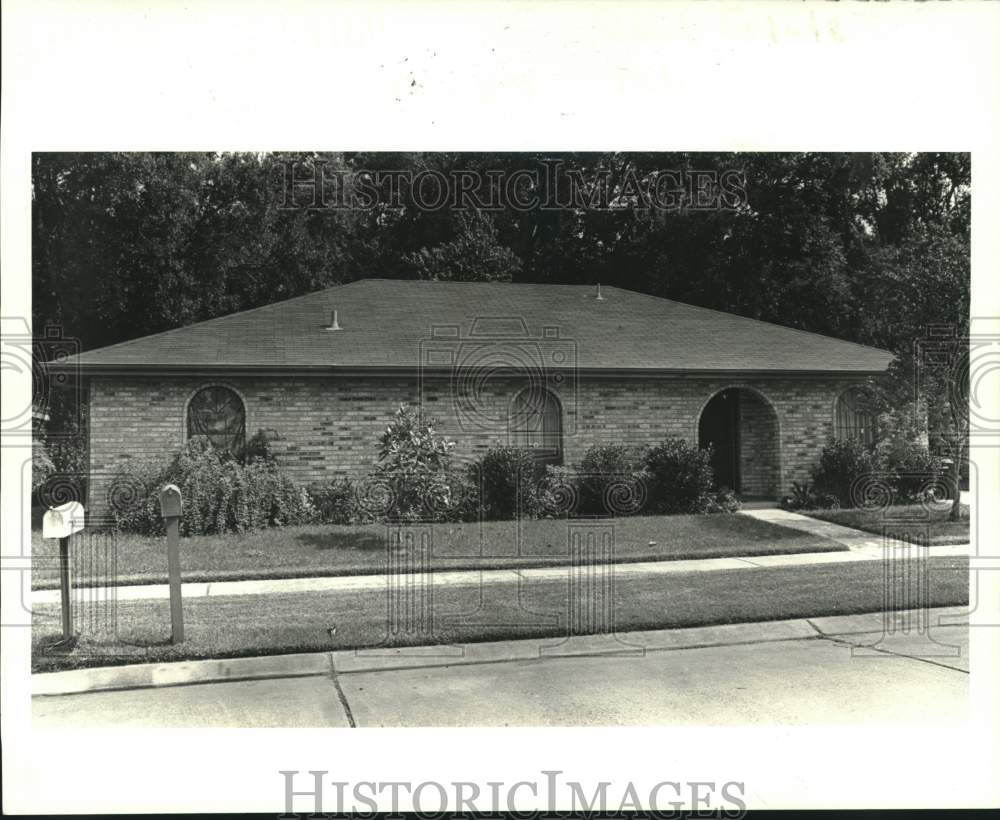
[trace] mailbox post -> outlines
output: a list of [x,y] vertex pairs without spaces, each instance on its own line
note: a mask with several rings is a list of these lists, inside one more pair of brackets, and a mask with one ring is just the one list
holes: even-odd
[[74,501],[50,509],[43,515],[43,539],[59,539],[59,558],[62,625],[63,640],[67,641],[73,638],[73,631],[71,575],[71,567],[69,551],[69,544],[72,534],[83,529],[85,512],[82,504]]
[[182,500],[180,490],[176,485],[168,484],[160,491],[159,500],[161,516],[164,520],[167,536],[168,568],[172,638],[174,644],[182,642],[184,637],[179,549],[179,523],[182,507]]

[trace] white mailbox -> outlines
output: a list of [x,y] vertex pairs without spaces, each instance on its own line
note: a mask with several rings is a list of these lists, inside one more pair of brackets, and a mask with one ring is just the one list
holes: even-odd
[[43,538],[52,539],[68,537],[84,528],[84,519],[85,515],[83,505],[75,501],[71,501],[57,507],[51,508],[43,515]]

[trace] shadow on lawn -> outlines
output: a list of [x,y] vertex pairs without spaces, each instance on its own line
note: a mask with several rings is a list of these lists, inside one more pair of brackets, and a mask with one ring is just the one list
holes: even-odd
[[335,550],[353,550],[367,552],[381,552],[385,550],[385,543],[384,539],[374,534],[361,532],[347,533],[331,532],[320,534],[300,534],[295,537],[297,541],[318,551]]

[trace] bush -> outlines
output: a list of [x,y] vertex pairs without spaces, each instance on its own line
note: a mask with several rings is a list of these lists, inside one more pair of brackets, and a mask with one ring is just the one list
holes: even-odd
[[452,493],[456,481],[451,469],[450,450],[455,444],[436,432],[432,422],[403,404],[399,408],[380,440],[379,464],[374,473],[375,482],[384,486],[386,495],[385,516],[397,520],[439,520],[453,517],[455,500]]
[[818,497],[832,496],[840,507],[852,507],[857,505],[852,488],[864,476],[885,477],[884,465],[878,454],[857,441],[849,440],[831,440],[823,449],[818,464],[812,469],[813,491]]
[[705,512],[710,507],[714,480],[711,464],[711,450],[697,448],[680,439],[671,439],[646,451],[644,459],[645,470],[648,475],[648,495],[646,507],[650,512],[660,514],[693,513]]
[[729,488],[710,494],[705,512],[715,514],[729,514],[738,512],[742,507],[741,502],[733,490]]
[[619,515],[636,514],[644,508],[647,496],[647,475],[642,465],[642,452],[637,448],[619,444],[594,445],[588,449],[581,462],[577,484],[579,500],[578,512],[589,515],[615,514]]
[[937,489],[942,497],[946,496],[945,468],[942,461],[930,453],[928,449],[920,443],[910,440],[890,439],[879,446],[879,457],[887,474],[888,481],[892,488],[895,500],[900,503],[915,503],[923,500],[928,489]]
[[810,483],[792,482],[792,494],[782,499],[782,507],[789,510],[810,509],[819,509],[839,507],[839,503],[835,496],[828,494],[818,494]]
[[536,463],[529,449],[499,446],[490,448],[481,459],[468,467],[467,474],[472,493],[470,500],[472,509],[467,509],[462,517],[472,516],[486,520],[506,520],[522,517],[536,517],[540,511]]
[[195,535],[250,531],[263,527],[309,522],[315,517],[315,510],[305,489],[299,487],[272,462],[257,458],[246,464],[213,449],[207,438],[194,436],[164,470],[148,462],[131,463],[116,475],[109,490],[108,504],[119,528],[147,534],[158,534],[164,532],[159,510],[158,495],[164,484],[176,484],[180,489],[183,501],[180,530],[183,535]]
[[561,517],[577,513],[579,505],[578,473],[569,467],[561,466],[547,465],[545,471],[539,478],[537,488],[540,515],[544,517]]
[[344,525],[348,524],[367,523],[369,518],[363,510],[358,498],[358,488],[348,479],[338,479],[328,483],[313,483],[307,488],[310,500],[315,510],[314,520],[319,523]]
[[44,440],[37,438],[32,442],[32,495],[36,494],[46,483],[55,471],[55,466],[48,452]]

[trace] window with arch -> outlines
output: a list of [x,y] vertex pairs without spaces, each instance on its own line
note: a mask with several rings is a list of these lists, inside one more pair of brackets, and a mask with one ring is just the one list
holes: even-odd
[[242,455],[245,445],[246,423],[243,401],[236,392],[226,386],[214,385],[199,390],[192,398],[188,405],[187,422],[187,437],[206,436],[210,441],[213,447],[221,452],[228,452],[235,456]]
[[850,440],[857,441],[867,446],[873,446],[875,442],[875,418],[870,406],[870,399],[862,389],[852,388],[843,392],[838,399],[836,406],[836,438],[843,440]]
[[562,409],[558,398],[549,390],[539,387],[528,387],[519,392],[511,403],[509,419],[510,438],[512,446],[530,449],[539,463],[558,465],[562,464]]

